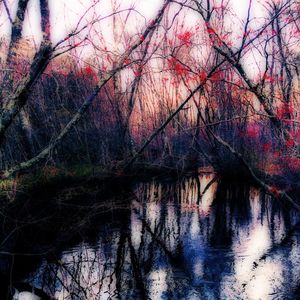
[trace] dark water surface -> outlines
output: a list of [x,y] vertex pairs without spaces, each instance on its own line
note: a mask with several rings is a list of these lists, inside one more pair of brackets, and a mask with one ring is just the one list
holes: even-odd
[[[146,183],[134,183],[127,191],[106,200],[107,205],[98,210],[94,205],[89,209],[95,212],[88,220],[83,218],[86,227],[92,229],[62,248],[52,244],[55,250],[37,258],[27,256],[17,255],[15,268],[22,269],[22,260],[33,262],[24,267],[18,279],[42,290],[56,299],[295,299],[299,299],[300,269],[300,230],[297,214],[278,201],[245,184],[235,183],[214,182],[206,189],[207,185],[213,178],[214,174],[206,174],[196,178],[189,178],[175,182],[154,180]],[[10,266],[10,272],[14,272],[14,266]],[[61,231],[70,230],[61,227]]]

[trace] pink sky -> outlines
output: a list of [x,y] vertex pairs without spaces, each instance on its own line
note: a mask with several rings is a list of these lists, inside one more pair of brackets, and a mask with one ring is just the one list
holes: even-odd
[[[89,20],[109,15],[112,10],[112,3],[119,3],[118,10],[129,9],[133,4],[137,12],[132,13],[130,21],[125,29],[133,36],[142,31],[143,25],[153,17],[162,4],[163,0],[74,0],[49,0],[51,17],[52,35],[53,42],[56,42],[64,37],[75,27],[83,13],[95,3],[97,3],[82,20],[82,25],[89,23]],[[39,22],[40,22],[38,0],[30,0],[25,23],[24,36],[33,36],[37,43],[41,37]],[[237,15],[231,26],[233,35],[238,35],[237,30],[242,27],[242,20],[246,19],[247,10],[250,0],[227,0],[232,8],[233,13]],[[103,33],[104,39],[108,48],[122,50],[113,44],[112,37],[112,18],[107,18],[93,27]],[[2,1],[0,5],[0,35],[9,35],[10,31],[10,24]],[[258,25],[260,19],[263,15],[262,6],[258,4],[267,0],[253,0],[253,4],[252,15],[258,19],[254,22]],[[188,16],[185,20],[188,26],[193,26],[200,17],[195,13],[189,10]],[[245,62],[247,68],[251,71],[255,62],[255,54],[249,54]],[[6,0],[10,8],[12,17],[15,15],[17,0]],[[220,6],[221,0],[217,0],[214,5]],[[80,38],[84,37],[85,32]]]
[[[120,9],[124,9],[128,8],[132,5],[134,5],[137,11],[143,15],[147,20],[154,16],[157,10],[163,2],[162,0],[113,0],[102,0],[98,1],[92,0],[49,0],[51,15],[52,32],[53,40],[56,41],[64,37],[77,23],[81,16],[93,3],[98,2],[94,11],[87,15],[87,19],[92,19],[91,13],[94,13],[98,16],[102,17],[109,14],[111,11],[111,2],[115,2],[120,3]],[[24,35],[35,36],[36,40],[40,39],[41,35],[39,27],[38,0],[31,0],[29,3],[29,8],[26,20]],[[244,18],[245,17],[249,0],[229,0],[229,2],[239,18]],[[3,3],[1,3],[0,14],[0,22],[1,34],[9,34],[10,27]],[[10,8],[12,17],[15,15],[17,0],[6,0]],[[255,0],[253,1],[255,9],[254,8],[255,15],[259,16],[261,11],[260,7],[258,5],[259,0]],[[138,16],[138,21],[142,22],[143,18]],[[197,16],[191,16],[192,20]],[[108,27],[109,21],[106,21]]]

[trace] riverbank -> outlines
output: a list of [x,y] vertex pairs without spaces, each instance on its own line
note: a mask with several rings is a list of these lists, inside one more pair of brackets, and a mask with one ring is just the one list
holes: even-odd
[[285,178],[276,174],[269,174],[257,169],[252,169],[257,177],[270,188],[264,189],[251,175],[245,166],[236,160],[231,160],[230,165],[227,161],[221,166],[200,166],[190,164],[185,168],[177,168],[176,165],[160,165],[141,163],[134,163],[131,168],[124,171],[122,163],[117,163],[110,168],[105,168],[89,164],[84,164],[70,165],[62,167],[46,166],[33,170],[32,173],[26,173],[19,175],[14,178],[0,181],[0,199],[2,203],[13,201],[18,198],[25,199],[30,195],[34,195],[46,190],[49,195],[53,195],[63,189],[74,189],[74,187],[79,187],[89,193],[97,189],[99,185],[123,182],[125,184],[134,180],[147,181],[153,178],[162,178],[166,177],[177,178],[187,177],[202,174],[210,174],[214,173],[218,178],[226,181],[245,182],[263,189],[274,197],[279,196],[281,192],[287,193],[297,201],[300,190],[298,182],[290,179],[288,183]]
[[[14,200],[15,198],[37,193],[41,190],[43,191],[47,190],[47,193],[54,193],[60,189],[79,185],[83,187],[87,187],[95,188],[96,185],[103,183],[107,183],[117,181],[121,181],[125,182],[129,180],[139,179],[140,180],[147,180],[154,177],[158,178],[167,176],[172,177],[181,177],[194,175],[200,170],[196,169],[191,169],[179,170],[175,168],[160,165],[140,164],[137,163],[131,167],[131,169],[125,173],[115,167],[110,169],[106,169],[96,166],[87,164],[63,167],[52,167],[46,166],[32,172],[23,174],[11,179],[0,180],[0,195],[2,199]],[[205,172],[209,171],[207,168]]]

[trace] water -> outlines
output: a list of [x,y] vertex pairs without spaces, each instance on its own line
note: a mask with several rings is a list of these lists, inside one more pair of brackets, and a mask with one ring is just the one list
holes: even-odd
[[178,182],[154,181],[143,183],[134,183],[130,190],[115,199],[108,199],[109,207],[94,213],[94,219],[86,226],[94,228],[90,236],[84,235],[71,246],[41,257],[30,272],[25,273],[22,280],[58,299],[264,299],[298,299],[299,295],[300,273],[300,227],[296,224],[299,219],[296,213],[278,201],[245,184],[235,183],[214,182],[206,188],[216,174],[207,174],[196,178],[188,178]]

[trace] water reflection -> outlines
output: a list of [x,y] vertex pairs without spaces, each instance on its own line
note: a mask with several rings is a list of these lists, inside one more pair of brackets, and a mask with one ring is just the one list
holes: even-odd
[[300,230],[297,226],[292,229],[298,218],[295,213],[257,190],[246,185],[236,185],[218,180],[213,174],[183,180],[179,183],[153,182],[135,184],[130,208],[121,214],[115,213],[114,218],[117,222],[100,226],[97,242],[93,244],[83,243],[62,253],[59,259],[47,257],[35,272],[30,274],[26,281],[57,299],[249,299],[296,299],[294,292],[299,284],[300,276]]

